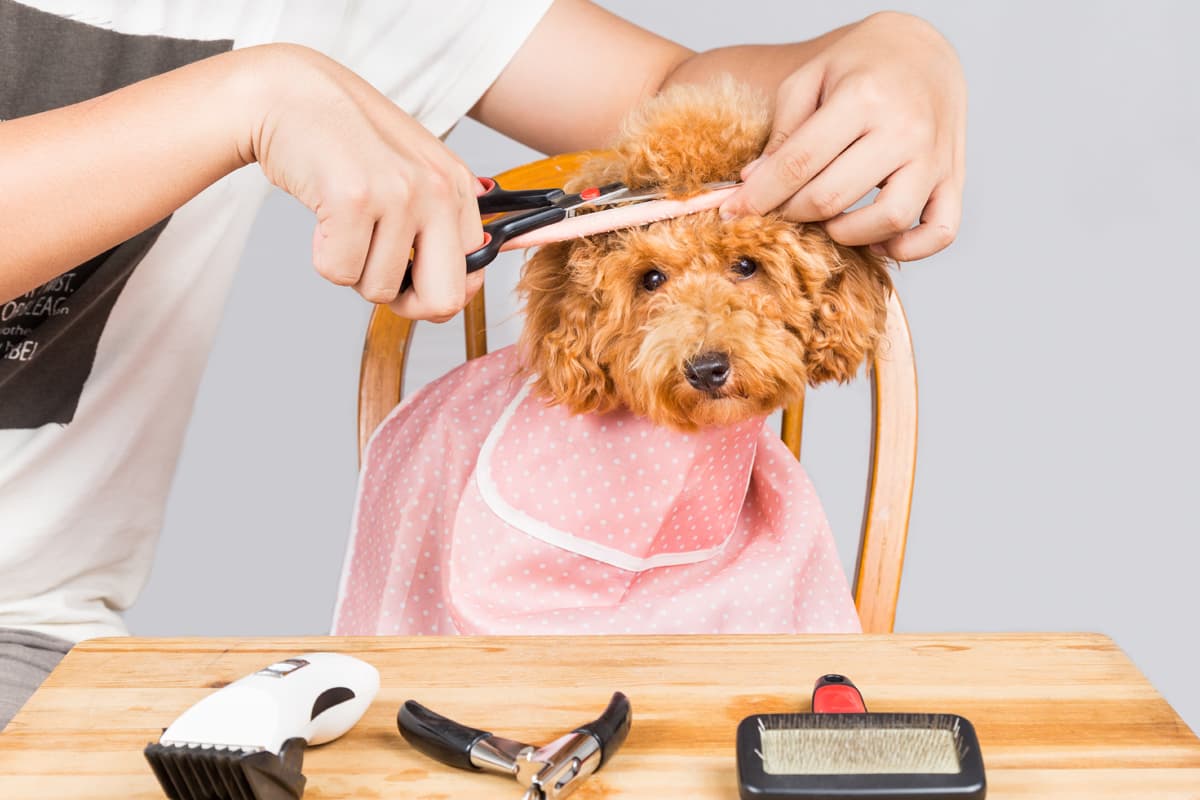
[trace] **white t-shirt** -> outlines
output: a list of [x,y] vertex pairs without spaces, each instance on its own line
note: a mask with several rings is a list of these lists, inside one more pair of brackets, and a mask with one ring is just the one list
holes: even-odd
[[[0,627],[27,628],[73,640],[125,632],[120,613],[134,602],[147,577],[170,483],[196,392],[239,255],[260,204],[270,187],[254,165],[221,179],[153,229],[0,308]],[[445,134],[494,81],[545,12],[551,0],[243,0],[0,0],[0,121],[76,102],[218,52],[267,42],[292,41],[322,50],[368,80],[437,135]]]

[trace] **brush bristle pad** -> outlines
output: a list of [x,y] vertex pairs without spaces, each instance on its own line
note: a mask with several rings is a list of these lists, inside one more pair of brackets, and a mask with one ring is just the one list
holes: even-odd
[[952,732],[924,729],[861,730],[857,731],[839,730],[812,730],[764,731],[762,738],[762,755],[765,773],[778,775],[859,774],[953,774],[961,771]]
[[955,717],[935,715],[889,715],[885,717],[870,715],[799,715],[771,724],[760,723],[760,750],[764,772],[775,775],[890,774],[957,774],[961,769],[959,733]]

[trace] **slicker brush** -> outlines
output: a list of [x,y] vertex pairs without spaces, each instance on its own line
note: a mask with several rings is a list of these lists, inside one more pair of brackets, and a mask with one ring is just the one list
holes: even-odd
[[737,752],[740,795],[743,799],[804,798],[811,800],[866,798],[874,800],[929,798],[969,798],[983,800],[986,790],[982,757],[973,727],[965,718],[952,714],[868,713],[858,689],[843,675],[829,674],[819,679],[813,693],[813,713],[754,715],[743,720],[737,731]]

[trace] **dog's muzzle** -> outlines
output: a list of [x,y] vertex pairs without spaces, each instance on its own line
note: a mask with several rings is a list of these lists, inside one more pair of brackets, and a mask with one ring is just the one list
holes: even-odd
[[713,392],[722,387],[728,380],[730,373],[730,367],[728,354],[720,352],[708,352],[697,356],[686,363],[684,369],[685,376],[690,385],[699,390]]

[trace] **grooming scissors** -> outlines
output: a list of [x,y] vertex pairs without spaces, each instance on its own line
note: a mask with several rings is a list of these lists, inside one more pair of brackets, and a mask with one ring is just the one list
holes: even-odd
[[[579,209],[640,203],[667,197],[668,191],[656,189],[635,192],[621,182],[586,188],[570,195],[558,188],[515,190],[505,190],[493,178],[478,177],[485,191],[476,198],[481,216],[500,214],[504,215],[483,225],[484,241],[478,248],[466,255],[466,273],[472,273],[490,264],[509,240],[574,216]],[[736,180],[705,184],[703,188],[707,191],[738,185]],[[402,293],[412,285],[411,263],[399,288]]]

